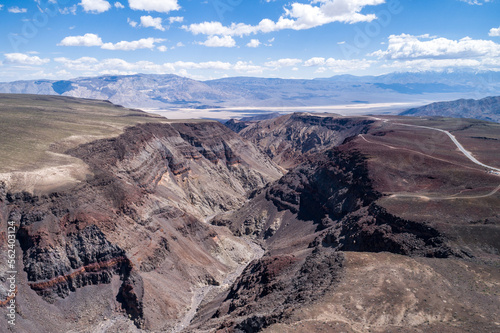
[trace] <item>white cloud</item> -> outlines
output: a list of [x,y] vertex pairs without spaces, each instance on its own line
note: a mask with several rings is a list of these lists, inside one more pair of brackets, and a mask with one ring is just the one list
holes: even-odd
[[490,29],[489,34],[489,36],[496,37],[500,36],[500,27],[498,28],[494,28]]
[[178,17],[169,17],[168,20],[169,18],[169,22],[170,24],[177,23],[182,23],[184,21],[184,17],[176,16]]
[[203,45],[209,47],[234,47],[236,44],[235,40],[230,36],[225,36],[221,37],[217,36],[209,36],[205,42],[200,42],[197,44]]
[[21,8],[17,6],[13,6],[15,7],[10,7],[8,8],[8,12],[17,14],[20,13],[26,13],[27,11],[27,9],[25,8]]
[[126,7],[121,3],[119,2],[115,2],[114,5],[115,8],[122,9]]
[[297,3],[292,3],[289,8],[285,8],[285,13],[275,22],[269,19],[264,19],[254,26],[242,23],[233,23],[229,26],[224,26],[219,22],[204,22],[182,27],[194,34],[237,36],[241,36],[259,33],[267,33],[286,29],[299,30],[309,29],[334,22],[350,23],[365,22],[369,22],[377,18],[375,14],[360,14],[364,7],[383,4],[386,0],[311,0],[309,4]]
[[59,8],[59,12],[64,15],[70,14],[75,15],[76,15],[77,10],[77,6],[76,4],[70,7]]
[[[231,70],[237,68],[244,68],[243,64],[234,65],[230,63],[218,61],[200,62],[201,63],[179,61],[172,63],[155,64],[149,61],[128,62],[122,59],[114,58],[101,60],[91,57],[84,57],[73,60],[63,57],[53,59],[68,70],[86,72],[96,73],[100,74],[113,72],[118,74],[118,72],[131,74],[140,72],[145,73],[153,73],[157,74],[179,72],[183,70]],[[251,70],[256,68],[249,67]]]
[[329,58],[328,59],[321,57],[314,57],[304,62],[304,67],[320,67],[315,71],[319,73],[326,72],[324,71],[329,70],[338,73],[344,73],[349,72],[355,70],[364,70],[371,67],[371,66],[375,61],[363,59],[353,59],[349,60]]
[[302,61],[301,59],[287,58],[283,58],[285,59],[278,59],[280,60],[266,62],[264,65],[268,67],[270,67],[276,69],[284,67],[293,67],[303,62]]
[[322,57],[313,57],[305,62],[304,65],[305,66],[307,67],[320,66],[325,64],[325,61],[326,59]]
[[500,56],[500,44],[487,40],[476,40],[466,37],[459,40],[452,40],[444,38],[439,38],[427,35],[416,36],[405,34],[399,35],[390,35],[387,50],[384,51],[380,50],[369,55],[392,60],[399,59],[434,58],[450,59],[465,58],[470,58],[486,56]]
[[224,70],[228,70],[232,68],[231,64],[227,62],[216,61],[200,62],[202,63],[188,62],[178,61],[174,63],[171,63],[171,65],[177,68],[190,69],[211,69]]
[[4,6],[3,4],[0,4],[0,10],[2,10]]
[[181,8],[178,4],[177,0],[129,0],[129,5],[131,9],[136,10],[153,11],[167,13],[171,11],[179,10]]
[[491,1],[492,0],[461,0],[459,1],[465,2],[471,5],[483,5],[483,3],[487,3]]
[[130,26],[135,27],[138,25],[138,22],[131,20],[133,19],[127,18],[127,22]]
[[382,65],[382,68],[387,68],[396,69],[402,71],[418,72],[423,71],[437,71],[450,68],[470,68],[481,69],[482,61],[475,59],[416,59],[418,60],[395,61],[391,63]]
[[329,70],[338,73],[346,73],[351,72],[357,70],[365,70],[371,67],[371,65],[376,62],[364,59],[351,59],[353,60],[336,59],[330,58],[326,60],[325,65]]
[[42,65],[47,63],[50,62],[50,59],[41,59],[40,57],[36,56],[30,56],[25,54],[19,53],[8,53],[4,55],[6,60],[5,63],[8,64],[29,65]]
[[247,47],[256,48],[262,43],[257,39],[251,39],[249,43],[246,44]]
[[251,61],[247,62],[243,61],[238,61],[233,67],[232,69],[240,73],[253,74],[261,74],[264,70],[264,68],[260,66],[256,65],[254,65]]
[[161,31],[165,31],[165,29],[162,25],[162,19],[161,17],[153,18],[154,17],[147,15],[149,16],[141,16],[140,21],[141,21],[140,25],[143,27],[153,27],[153,28]]
[[274,44],[272,44],[275,40],[274,36],[273,38],[269,39],[267,44],[263,44],[266,46],[270,47]]
[[158,46],[157,49],[161,52],[165,52],[169,49],[165,46],[163,44],[162,46]]
[[185,46],[182,42],[178,42],[176,45],[176,47],[184,47]]
[[56,72],[57,77],[60,78],[71,78],[72,76],[73,75],[69,72],[65,70],[59,70],[61,71]]
[[90,57],[82,57],[78,59],[72,60],[69,59],[64,57],[59,57],[54,59],[54,61],[60,63],[65,67],[68,69],[72,70],[83,71],[93,71],[97,68],[95,66],[100,64],[100,63],[96,58]]
[[99,46],[103,49],[110,50],[117,50],[128,51],[140,49],[154,49],[157,43],[163,42],[165,39],[155,38],[146,38],[135,41],[121,41],[117,43],[103,43],[102,39],[96,34],[87,33],[83,36],[69,36],[64,38],[58,45],[61,46],[83,46],[88,47]]
[[94,13],[101,13],[106,11],[110,9],[111,7],[110,3],[108,1],[102,0],[80,0],[82,1],[78,4],[83,7],[84,11]]
[[101,46],[102,49],[110,50],[114,50],[131,51],[139,49],[155,49],[155,43],[159,43],[165,41],[164,39],[155,38],[149,37],[151,38],[145,38],[135,41],[123,41],[116,43],[106,43]]
[[92,33],[88,33],[82,36],[69,36],[64,38],[58,45],[61,46],[85,46],[89,47],[94,46],[99,46],[103,45],[102,39],[97,35]]

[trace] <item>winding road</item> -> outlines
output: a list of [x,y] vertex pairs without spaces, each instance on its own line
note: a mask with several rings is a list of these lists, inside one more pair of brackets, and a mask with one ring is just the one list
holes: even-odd
[[444,133],[448,135],[453,142],[466,157],[474,163],[481,166],[494,171],[499,172],[500,172],[500,168],[496,168],[485,164],[479,161],[468,151],[464,148],[456,138],[454,135],[453,135],[448,131],[436,128],[425,126],[414,125],[399,123],[392,123],[392,124],[405,126],[412,127],[422,128],[427,129],[439,131]]
[[[479,161],[473,156],[471,152],[467,151],[457,139],[448,131],[432,127],[392,122],[390,124],[411,127],[421,128],[438,131],[445,133],[466,157],[475,164],[483,167],[487,169],[495,175],[500,176],[500,168],[487,165]],[[488,197],[500,192],[500,185],[499,185],[489,193],[483,195],[469,196],[460,196],[461,192],[454,195],[443,197],[431,197],[419,194],[407,194],[399,193],[390,195],[390,198],[417,198],[428,201],[429,200],[443,200],[466,199],[479,199]],[[392,149],[397,149],[412,150],[405,148],[400,148],[380,143],[376,143],[382,145]],[[389,122],[389,120],[370,116],[370,118],[381,121],[385,123]],[[445,161],[445,160],[418,152],[417,153],[427,156],[431,158]],[[361,138],[365,141],[371,143],[375,143],[365,138],[361,133]],[[463,166],[469,168],[471,167]]]

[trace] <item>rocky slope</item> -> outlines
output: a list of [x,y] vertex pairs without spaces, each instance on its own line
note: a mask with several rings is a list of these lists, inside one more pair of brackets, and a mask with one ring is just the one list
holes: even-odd
[[[500,177],[471,162],[443,132],[417,126],[428,126],[450,131],[477,159],[500,168],[497,150],[490,142],[500,139],[498,125],[481,121],[395,117],[343,117],[335,115],[300,113],[248,124],[238,135],[216,121],[172,121],[152,119],[122,126],[117,134],[75,142],[62,137],[42,149],[51,149],[86,166],[86,176],[63,188],[56,186],[20,191],[8,181],[0,184],[0,220],[5,227],[10,220],[17,226],[16,247],[18,253],[17,332],[292,332],[429,332],[495,332],[500,326],[498,319],[500,287],[500,217],[496,209],[500,203]],[[8,302],[6,267],[0,267],[2,307]],[[1,244],[5,261],[8,235],[0,230]],[[131,109],[112,110],[126,117]],[[86,114],[101,125],[102,117]]]
[[[247,190],[257,188],[282,175],[277,166],[257,149],[217,122],[163,123],[139,124],[125,129],[121,135],[81,144],[64,152],[86,164],[90,172],[88,178],[70,189],[37,193],[15,192],[8,184],[2,183],[1,214],[2,226],[12,221],[17,227],[19,262],[18,322],[16,329],[30,331],[35,324],[40,332],[66,332],[73,329],[94,331],[104,323],[110,327],[129,327],[125,314],[136,327],[155,331],[173,329],[186,313],[197,288],[221,283],[229,273],[253,258],[248,243],[238,239],[223,229],[210,226],[203,222],[208,216],[240,206],[245,200]],[[88,307],[84,313],[78,312],[86,303]],[[6,298],[6,289],[2,288],[2,299]]]
[[461,118],[472,118],[496,122],[500,122],[500,97],[489,97],[478,100],[470,99],[462,99],[454,101],[433,103],[422,107],[410,109],[401,113],[401,115],[412,116],[435,116]]
[[[499,223],[498,214],[490,208],[500,199],[495,189],[500,181],[484,170],[476,169],[451,148],[453,143],[438,136],[433,138],[433,151],[425,150],[422,139],[429,140],[429,130],[405,129],[396,123],[408,119],[387,118],[383,121],[374,119],[363,134],[351,137],[336,147],[329,143],[315,146],[316,152],[307,154],[279,180],[252,194],[251,200],[238,210],[219,215],[211,223],[228,227],[237,235],[244,235],[263,241],[267,250],[266,256],[250,265],[229,291],[214,302],[203,304],[192,329],[208,326],[222,333],[227,329],[237,332],[286,332],[296,330],[312,332],[362,331],[395,332],[402,329],[412,332],[435,330],[446,332],[465,332],[472,328],[479,331],[496,331],[500,324],[493,319],[498,308],[499,283],[498,258]],[[270,130],[271,139],[300,145],[300,132],[293,125],[279,135]],[[466,128],[482,132],[486,123],[447,124],[456,131],[457,138],[465,138],[460,131]],[[474,192],[490,193],[485,204]],[[489,224],[479,227],[476,220],[481,215]],[[467,274],[457,274],[456,265],[467,268]],[[415,156],[423,157],[418,166],[410,165]],[[358,124],[361,119],[343,118],[346,123]],[[249,137],[255,140],[263,133],[256,131]],[[486,289],[470,288],[471,284],[491,287]],[[296,283],[305,277],[314,284]],[[417,193],[413,196],[399,197],[398,193]],[[468,180],[462,186],[463,173],[467,174]],[[490,124],[489,133],[493,134],[497,129]],[[453,193],[470,193],[462,198]],[[309,116],[321,122],[324,117]],[[314,275],[316,271],[322,272],[320,277]],[[412,176],[421,180],[414,183]]]
[[238,123],[232,122],[225,125],[236,131],[243,137],[251,141],[258,146],[277,163],[283,167],[287,168],[296,165],[304,159],[306,155],[314,154],[320,151],[326,147],[333,147],[339,145],[347,138],[366,132],[373,121],[369,119],[361,118],[349,119],[334,115],[326,115],[319,116],[308,113],[296,113],[268,120],[257,122],[246,122],[244,127],[232,125]]

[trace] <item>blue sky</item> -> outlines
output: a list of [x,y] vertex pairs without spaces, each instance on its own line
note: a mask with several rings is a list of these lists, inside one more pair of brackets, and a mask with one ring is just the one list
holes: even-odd
[[171,73],[202,80],[232,76],[247,76],[297,78],[329,77],[337,74],[375,75],[398,71],[447,70],[500,70],[500,0],[251,0],[120,0],[116,1],[96,0],[40,0],[12,1],[0,0],[0,26],[2,30],[0,46],[0,81],[11,81],[24,79],[65,79],[86,76],[144,73],[159,74]]

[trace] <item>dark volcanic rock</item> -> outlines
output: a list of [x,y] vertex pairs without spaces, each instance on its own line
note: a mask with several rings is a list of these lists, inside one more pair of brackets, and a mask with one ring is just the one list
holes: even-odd
[[[268,255],[249,265],[233,285],[226,298],[213,316],[214,321],[221,320],[225,321],[218,329],[232,327],[237,332],[258,332],[270,325],[277,322],[286,322],[287,318],[298,308],[311,303],[333,290],[340,277],[341,269],[344,258],[341,253],[327,249],[317,248],[309,251],[307,255],[302,254],[298,256],[290,255]],[[229,320],[225,318],[238,318],[235,320]]]
[[[382,195],[374,189],[367,163],[367,157],[355,149],[353,144],[348,144],[310,157],[309,161],[293,169],[289,173],[260,192],[245,207],[229,216],[222,216],[215,219],[213,223],[227,225],[237,234],[244,234],[263,239],[270,244],[277,242],[284,244],[306,239],[315,233],[320,233],[309,246],[323,245],[345,251],[390,252],[407,255],[417,255],[433,257],[446,257],[458,253],[447,246],[443,235],[428,224],[406,220],[391,214],[375,203]],[[276,220],[281,211],[287,214],[289,223],[281,223],[276,227]],[[260,211],[266,211],[266,215],[258,215]],[[284,236],[293,238],[285,241]],[[308,225],[314,228],[304,229]]]

